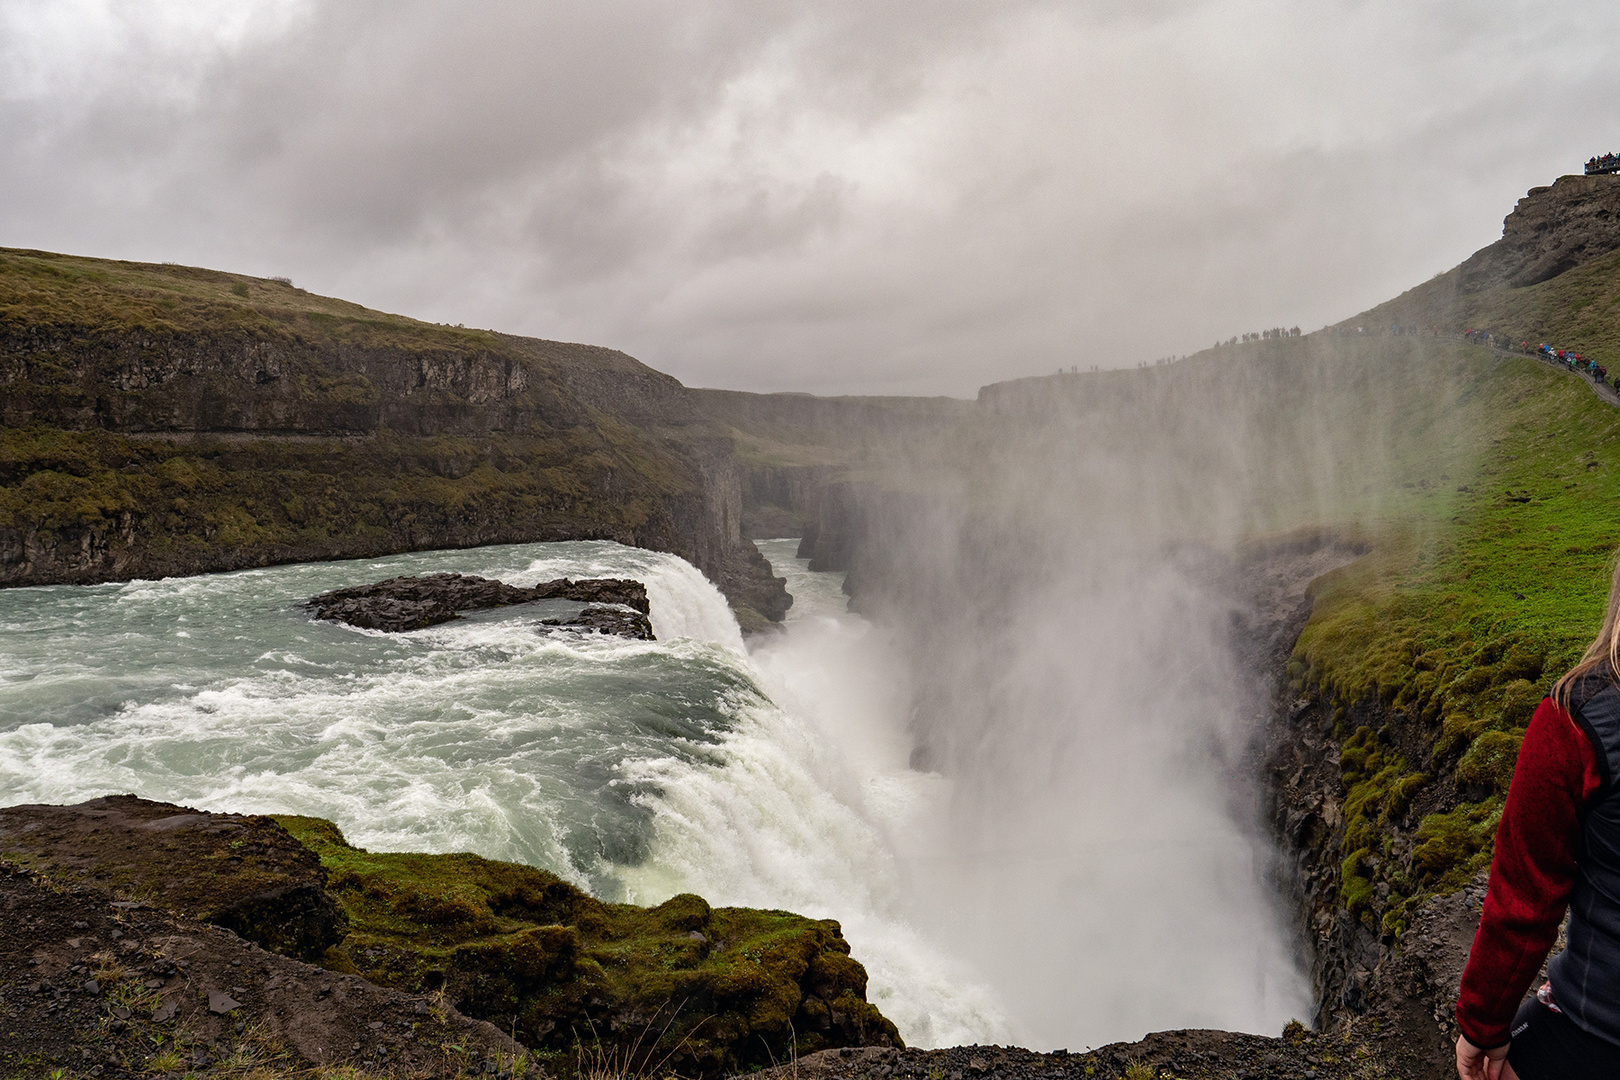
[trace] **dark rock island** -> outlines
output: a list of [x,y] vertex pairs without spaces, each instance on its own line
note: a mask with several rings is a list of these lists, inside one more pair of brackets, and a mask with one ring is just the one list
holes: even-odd
[[565,600],[605,606],[588,607],[568,617],[541,619],[542,626],[588,630],[652,641],[648,595],[642,582],[625,579],[554,579],[526,588],[484,578],[450,573],[419,576],[401,576],[367,586],[334,590],[309,599],[304,605],[314,618],[391,632],[418,630],[458,619],[461,612],[519,605],[545,600]]

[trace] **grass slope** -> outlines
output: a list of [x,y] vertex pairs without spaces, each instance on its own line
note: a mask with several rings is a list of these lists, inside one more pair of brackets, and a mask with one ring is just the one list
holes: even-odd
[[[1297,683],[1345,704],[1373,699],[1418,720],[1419,744],[1353,724],[1341,709],[1341,767],[1347,788],[1341,899],[1367,923],[1398,932],[1413,901],[1463,885],[1490,861],[1493,837],[1526,723],[1550,684],[1577,660],[1601,622],[1613,554],[1620,543],[1620,411],[1599,400],[1581,375],[1474,347],[1468,351],[1496,358],[1473,391],[1477,432],[1469,482],[1459,484],[1449,506],[1413,507],[1404,521],[1392,520],[1372,555],[1316,583],[1315,610],[1291,661]],[[1511,342],[1553,343],[1620,370],[1620,253],[1615,251],[1533,286],[1462,292],[1455,268],[1343,324],[1372,330],[1371,348],[1408,349],[1414,338],[1382,336],[1391,324],[1452,334],[1478,328]],[[1428,810],[1414,822],[1414,804]]]
[[1455,268],[1340,325],[1384,331],[1392,324],[1408,327],[1437,328],[1449,334],[1471,329],[1489,330],[1513,342],[1548,343],[1581,352],[1612,369],[1620,370],[1620,254],[1618,250],[1539,284],[1523,288],[1494,288],[1472,293],[1459,292]]
[[82,257],[33,250],[0,248],[0,323],[23,327],[74,327],[84,331],[159,336],[204,332],[234,333],[262,340],[295,336],[359,347],[383,346],[462,349],[503,349],[516,342],[544,346],[553,359],[564,361],[588,352],[602,359],[614,357],[640,368],[631,358],[606,348],[518,338],[488,330],[436,324],[375,310],[344,300],[310,293],[281,278],[268,279],[202,268]]
[[[1341,709],[1341,768],[1347,789],[1341,897],[1352,912],[1390,932],[1401,930],[1410,902],[1464,885],[1489,860],[1492,839],[1525,725],[1550,684],[1577,659],[1601,622],[1611,556],[1620,540],[1620,411],[1601,402],[1579,378],[1530,359],[1495,358],[1476,385],[1486,441],[1468,480],[1449,498],[1387,521],[1371,555],[1318,581],[1314,588],[1315,609],[1290,663],[1297,685],[1346,705],[1372,699],[1418,720],[1421,753],[1403,753],[1390,732],[1351,727]],[[1433,807],[1419,821],[1408,820],[1414,802]],[[1409,847],[1393,823],[1416,827]],[[1431,786],[1444,789],[1437,799],[1420,797]]]

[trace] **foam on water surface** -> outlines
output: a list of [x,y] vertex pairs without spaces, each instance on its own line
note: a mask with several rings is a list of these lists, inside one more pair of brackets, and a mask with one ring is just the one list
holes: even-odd
[[[905,767],[904,688],[893,683],[880,634],[844,611],[836,575],[810,575],[783,542],[765,545],[797,597],[787,632],[748,651],[723,597],[696,569],[674,556],[591,542],[501,546],[97,586],[0,591],[0,803],[70,802],[121,791],[218,810],[306,813],[334,819],[354,842],[377,850],[468,851],[548,868],[608,898],[655,904],[678,891],[699,891],[715,903],[778,907],[839,919],[871,978],[869,993],[915,1045],[994,1041],[1009,1031],[988,990],[913,927],[896,842],[917,843],[918,827],[949,793],[943,780]],[[410,634],[386,634],[308,620],[299,602],[331,588],[444,570],[527,584],[554,577],[633,577],[647,585],[657,642],[536,632],[539,606],[500,609]]]

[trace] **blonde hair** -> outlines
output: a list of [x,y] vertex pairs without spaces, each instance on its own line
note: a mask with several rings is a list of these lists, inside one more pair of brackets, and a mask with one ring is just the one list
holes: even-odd
[[1550,695],[1567,709],[1573,685],[1584,677],[1603,668],[1612,680],[1620,670],[1620,549],[1609,559],[1611,582],[1606,609],[1601,629],[1576,665],[1558,680]]

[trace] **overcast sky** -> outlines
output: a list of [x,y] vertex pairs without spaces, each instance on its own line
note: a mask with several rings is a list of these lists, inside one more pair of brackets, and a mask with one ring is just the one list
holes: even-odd
[[1423,280],[1493,240],[1517,197],[1620,143],[1620,3],[1535,0],[1094,0],[1090,2],[666,0],[547,2],[0,0],[0,244],[288,276],[305,288],[425,319],[619,347],[690,384],[765,390],[971,394],[982,383],[1074,364],[1116,366],[1189,352],[1246,329],[1337,321]]

